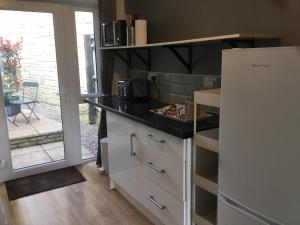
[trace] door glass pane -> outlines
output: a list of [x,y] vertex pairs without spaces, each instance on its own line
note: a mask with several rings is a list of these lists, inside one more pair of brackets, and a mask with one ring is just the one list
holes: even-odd
[[[98,81],[97,83],[96,62],[95,46],[94,33],[94,23],[93,19],[94,15],[93,12],[75,12],[76,26],[79,69],[80,81],[81,94],[93,94],[97,93]],[[82,152],[82,158],[87,159],[95,157],[97,151],[98,145],[97,137],[99,120],[101,111],[87,104],[80,104],[79,107],[80,117],[80,121]]]
[[100,119],[100,111],[95,108],[95,107],[91,106],[88,104],[84,103],[79,105],[80,119],[81,139],[82,159],[87,159],[94,158],[96,155],[98,148],[98,136],[97,138],[98,131],[98,127]]
[[81,94],[90,94],[97,93],[97,87],[98,85],[96,73],[96,64],[94,30],[94,23],[93,19],[94,13],[92,12],[75,12],[76,26],[77,47],[78,55],[79,70],[80,80],[80,86]]
[[65,159],[63,139],[64,140],[58,78],[55,43],[53,20],[53,15],[50,13],[28,12],[0,10],[0,70],[4,93],[8,132],[10,141],[10,149],[12,157],[12,164],[14,169],[19,169],[52,162]]

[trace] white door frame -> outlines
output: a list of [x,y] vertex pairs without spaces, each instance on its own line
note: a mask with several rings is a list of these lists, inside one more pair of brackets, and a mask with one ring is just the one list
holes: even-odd
[[[79,119],[78,106],[78,100],[80,96],[78,95],[77,80],[79,76],[79,72],[77,64],[77,50],[75,26],[75,17],[71,6],[59,4],[15,1],[10,0],[6,1],[1,0],[0,5],[0,10],[26,11],[52,13],[53,17],[54,29],[56,48],[57,67],[61,98],[61,104],[63,123],[65,150],[65,160],[55,162],[31,167],[18,170],[13,170],[12,165],[12,160],[9,147],[9,143],[8,132],[6,123],[0,126],[0,160],[5,160],[7,163],[5,168],[0,170],[0,181],[8,180],[39,173],[57,169],[82,163],[80,139]],[[2,85],[0,86],[0,121],[6,121],[3,98]]]

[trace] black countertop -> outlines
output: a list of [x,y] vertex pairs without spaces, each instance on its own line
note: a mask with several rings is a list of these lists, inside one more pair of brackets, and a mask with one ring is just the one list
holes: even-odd
[[[125,117],[137,122],[170,134],[182,139],[193,138],[193,122],[189,123],[184,123],[180,122],[157,115],[148,110],[153,109],[161,108],[167,105],[167,104],[160,102],[156,100],[149,100],[142,102],[129,101],[125,101],[120,99],[116,96],[104,96],[106,97],[92,98],[87,98],[83,101],[90,104]],[[197,123],[197,129],[198,131],[210,129],[215,128],[219,126],[219,119],[216,115],[202,120]]]

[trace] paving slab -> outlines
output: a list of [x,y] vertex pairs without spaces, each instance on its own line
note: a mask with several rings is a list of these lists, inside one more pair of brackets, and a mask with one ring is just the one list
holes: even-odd
[[14,125],[9,122],[8,121],[8,126],[9,138],[12,139],[16,139],[29,137],[42,135],[50,133],[61,132],[62,132],[62,124],[56,121],[47,118],[41,115],[38,115],[40,119],[41,120],[38,120],[34,117],[30,119],[30,123],[26,124],[26,122],[25,118],[20,115],[17,118],[15,123],[17,126]]
[[16,154],[15,151],[17,152],[19,150],[13,150],[12,153],[12,159],[13,169],[18,169],[46,163],[50,163],[51,161],[50,157],[48,156],[40,146],[36,146],[41,148],[40,149],[38,152],[37,149],[35,149],[33,151],[33,147],[23,148],[22,150],[22,154]]
[[65,159],[65,156],[64,149],[65,148],[62,147],[58,148],[47,150],[46,151],[53,161],[56,161]]
[[60,142],[52,142],[54,143],[45,144],[41,145],[42,148],[47,151],[48,150],[56,149],[58,148],[62,148],[64,147],[64,143],[62,141]]
[[38,136],[39,135],[37,131],[31,126],[27,126],[25,127],[19,127],[16,129],[10,130],[9,133],[9,139],[14,139],[25,138],[34,136]]
[[11,151],[12,156],[18,156],[26,154],[29,154],[35,152],[43,151],[44,150],[40,147],[42,146],[37,145],[39,146],[33,146],[22,148],[20,148],[12,150]]
[[[33,166],[51,162],[65,159],[64,143],[61,141],[62,142],[57,142],[46,144],[28,147],[16,149],[11,151],[12,156],[13,166],[14,169],[18,169]],[[82,159],[88,159],[96,157],[94,156],[88,149],[83,146],[82,147]]]

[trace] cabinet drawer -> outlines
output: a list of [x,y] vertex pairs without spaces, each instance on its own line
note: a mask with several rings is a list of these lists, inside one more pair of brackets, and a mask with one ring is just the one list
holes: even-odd
[[147,208],[150,212],[160,220],[166,225],[184,225],[184,203],[175,198],[165,191],[156,185],[140,174],[139,177],[139,200],[143,206]]
[[141,173],[150,180],[160,186],[168,192],[175,196],[178,199],[183,201],[185,200],[183,190],[183,185],[184,181],[183,178],[185,162],[181,160],[177,159],[173,159],[161,154],[153,154],[148,152],[144,149],[139,149],[137,155],[140,160],[141,167],[140,168],[140,173]]
[[168,134],[146,126],[139,124],[137,126],[137,136],[139,140],[144,146],[147,150],[152,152],[152,153],[160,155],[164,155],[171,158],[175,158],[183,160],[185,160],[183,149],[183,140]]

